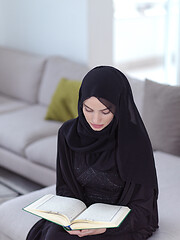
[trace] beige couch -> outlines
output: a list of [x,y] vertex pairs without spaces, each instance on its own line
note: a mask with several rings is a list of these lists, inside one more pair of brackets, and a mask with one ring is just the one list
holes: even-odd
[[[56,150],[56,140],[57,132],[62,123],[53,121],[44,120],[48,105],[59,81],[62,77],[66,77],[70,79],[82,79],[83,75],[88,71],[87,67],[81,64],[70,61],[59,56],[46,58],[10,49],[0,48],[0,165],[17,173],[46,187],[42,189],[6,202],[0,205],[0,240],[24,240],[30,227],[39,219],[21,210],[22,208],[32,201],[46,193],[55,193],[55,172]],[[134,95],[135,101],[149,131],[153,146],[159,182],[159,202],[160,228],[152,237],[153,240],[179,240],[180,236],[180,203],[178,198],[180,194],[179,184],[180,180],[180,156],[179,152],[180,148],[180,106],[180,89],[161,85],[151,82],[129,78]],[[168,123],[169,128],[165,128]],[[169,134],[167,137],[165,133]]]

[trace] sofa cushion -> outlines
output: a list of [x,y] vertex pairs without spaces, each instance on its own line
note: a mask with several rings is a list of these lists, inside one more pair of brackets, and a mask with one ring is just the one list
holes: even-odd
[[47,106],[50,102],[54,92],[61,78],[76,79],[82,80],[84,76],[88,71],[89,70],[85,65],[71,61],[61,57],[50,57],[47,61],[44,73],[40,87],[39,96],[39,102]]
[[151,139],[152,143],[154,149],[180,156],[180,86],[173,86],[162,84],[157,83],[146,79],[145,85],[144,102],[143,114],[143,118]]
[[158,181],[159,185],[159,197],[158,201],[159,215],[159,228],[155,234],[149,239],[156,240],[178,240],[180,235],[180,217],[179,219],[180,213],[180,200],[179,202],[180,190],[179,186],[180,180],[180,158],[176,156],[158,151],[154,153],[157,172]]
[[53,136],[47,137],[34,142],[28,146],[25,150],[25,154],[27,158],[31,161],[40,165],[42,165],[55,170],[56,168],[56,162],[57,144],[57,135],[55,135]]
[[0,146],[10,150],[24,156],[24,151],[27,146],[33,142],[44,137],[57,134],[58,130],[61,125],[59,122],[43,120],[46,112],[46,108],[38,105],[34,105],[29,107],[25,109],[21,109],[13,112],[11,112],[1,115],[0,120]]
[[81,83],[80,81],[76,81],[65,79],[67,78],[62,78],[59,83],[52,98],[51,102],[48,107],[48,110],[45,117],[46,120],[52,120],[64,122],[73,118],[76,118],[78,115],[78,96],[79,90]]
[[43,67],[45,60],[44,58],[39,56],[23,52],[16,50],[7,49],[0,47],[0,92],[5,94],[19,99],[24,100],[30,103],[34,103],[37,102],[37,97],[39,88],[40,80],[42,75]]
[[18,197],[14,199],[4,203],[0,205],[0,234],[1,240],[5,239],[18,240],[25,240],[28,233],[31,228],[40,218],[34,215],[28,213],[22,210],[22,208],[26,206],[30,203],[41,197],[46,194],[50,193],[55,194],[55,187],[54,185],[50,187],[49,187],[36,191],[30,193],[23,196]]
[[27,106],[29,105],[24,102],[20,101],[19,101],[15,99],[8,97],[6,97],[1,94],[0,95],[0,115],[1,113],[5,113],[11,111],[13,111]]
[[130,83],[134,99],[134,100],[139,111],[142,116],[143,103],[144,93],[144,91],[145,81],[141,80],[128,76],[129,83]]
[[26,158],[16,154],[4,148],[0,148],[0,166],[26,178],[43,186],[49,186],[55,183],[56,181],[56,174],[55,170],[46,167],[46,166],[35,163]]

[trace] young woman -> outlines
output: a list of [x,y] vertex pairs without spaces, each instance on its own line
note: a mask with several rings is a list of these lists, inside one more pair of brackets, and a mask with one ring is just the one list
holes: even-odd
[[109,66],[100,66],[91,70],[84,78],[79,92],[78,113],[78,118],[65,122],[59,131],[58,136],[57,171],[57,178],[56,191],[58,195],[73,197],[83,200],[88,206],[93,203],[97,202],[113,204],[126,205],[132,209],[130,213],[118,228],[106,229],[95,229],[72,231],[66,231],[60,226],[45,220],[40,220],[31,230],[28,235],[27,240],[73,240],[81,238],[95,240],[99,239],[110,240],[141,240],[149,238],[158,227],[158,220],[157,203],[158,189],[156,173],[151,144],[147,133],[141,118],[134,102],[130,86],[127,79],[121,71]]

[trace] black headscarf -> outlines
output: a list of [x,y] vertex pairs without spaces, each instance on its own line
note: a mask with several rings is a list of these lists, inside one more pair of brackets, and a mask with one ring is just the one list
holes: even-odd
[[[79,115],[77,119],[72,120],[64,126],[64,135],[68,146],[72,151],[90,153],[94,152],[97,153],[101,153],[101,165],[103,158],[104,164],[110,164],[109,159],[108,150],[115,149],[116,154],[115,159],[121,178],[125,181],[135,184],[139,184],[157,189],[157,181],[153,155],[151,144],[146,130],[142,120],[134,102],[130,85],[125,75],[117,69],[110,66],[100,66],[94,68],[85,75],[79,93],[78,111]],[[100,131],[95,131],[90,127],[85,118],[82,110],[83,102],[93,96],[97,98],[114,113],[114,117],[110,124],[107,127]]]

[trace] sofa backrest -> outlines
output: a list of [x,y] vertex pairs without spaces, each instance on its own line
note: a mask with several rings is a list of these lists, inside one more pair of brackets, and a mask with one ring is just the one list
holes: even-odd
[[44,72],[41,83],[39,93],[38,100],[40,104],[48,106],[50,102],[53,94],[61,78],[66,78],[70,80],[77,80],[81,81],[85,74],[89,71],[88,67],[84,65],[64,58],[59,56],[52,56],[47,59]]
[[144,80],[140,80],[132,77],[131,76],[127,76],[128,79],[131,86],[132,92],[133,93],[134,101],[142,117],[143,109],[144,93],[145,82]]
[[45,62],[45,58],[34,54],[27,53],[17,50],[13,50],[8,48],[0,47],[0,92],[8,96],[9,96],[32,103],[37,103],[38,89],[40,84],[43,68]]

